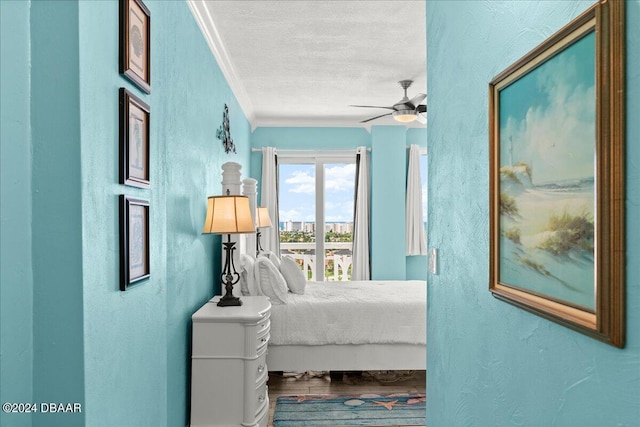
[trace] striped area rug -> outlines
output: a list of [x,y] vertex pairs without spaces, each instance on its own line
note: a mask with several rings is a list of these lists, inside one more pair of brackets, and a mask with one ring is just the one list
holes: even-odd
[[282,396],[277,399],[274,414],[273,427],[352,426],[424,426],[426,414],[426,396],[422,394],[398,394],[384,395],[373,394],[351,395],[312,395]]

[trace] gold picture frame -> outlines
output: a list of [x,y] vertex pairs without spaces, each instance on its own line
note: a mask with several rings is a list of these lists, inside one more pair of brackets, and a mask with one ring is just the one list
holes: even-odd
[[125,76],[147,94],[151,93],[150,29],[151,23],[150,12],[146,5],[140,0],[120,0],[120,51],[119,72]]
[[624,79],[625,1],[609,0],[594,5],[493,79],[489,85],[490,215],[490,268],[489,289],[495,297],[614,346],[625,347],[624,143],[625,137]]

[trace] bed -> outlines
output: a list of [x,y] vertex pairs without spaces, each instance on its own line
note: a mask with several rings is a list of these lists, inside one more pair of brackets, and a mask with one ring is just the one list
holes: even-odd
[[303,295],[288,294],[287,304],[273,304],[271,315],[271,335],[267,358],[267,365],[271,371],[344,370],[424,370],[426,366],[426,283],[422,281],[362,281],[358,282],[308,282]]
[[[426,370],[426,283],[422,281],[403,281],[379,280],[355,282],[306,282],[304,294],[287,293],[287,304],[277,304],[272,300],[270,340],[268,346],[267,365],[271,371],[341,371],[364,370]],[[222,165],[222,193],[247,195],[252,211],[256,212],[256,179],[247,178],[241,181],[240,164],[228,162]],[[255,235],[233,235],[233,240],[239,244],[234,256],[234,265],[241,267],[245,264],[239,260],[242,254],[255,254]],[[241,296],[241,286],[235,286],[234,296]]]

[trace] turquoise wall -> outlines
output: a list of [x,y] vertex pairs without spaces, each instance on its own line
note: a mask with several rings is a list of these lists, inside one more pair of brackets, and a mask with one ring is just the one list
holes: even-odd
[[[373,126],[370,133],[363,128],[262,127],[256,129],[251,136],[251,144],[252,148],[273,147],[281,149],[354,149],[359,146],[372,147],[370,172],[371,176],[371,262],[373,279],[417,279],[426,280],[426,257],[405,257],[405,211],[404,207],[406,190],[407,152],[406,144],[418,144],[426,148],[426,129],[407,129],[403,126]],[[261,181],[262,153],[256,152],[251,154],[251,176]]]
[[[93,426],[129,425],[134,426],[184,426],[188,420],[191,314],[219,290],[220,236],[201,235],[207,196],[221,194],[221,164],[233,160],[247,167],[249,163],[249,125],[217,65],[186,3],[182,2],[147,2],[152,18],[152,94],[145,95],[117,73],[118,39],[110,36],[118,22],[117,2],[80,2],[80,31],[86,36],[81,45],[81,73],[83,152],[83,226],[95,236],[85,239],[85,280],[87,424]],[[117,133],[118,89],[125,86],[149,104],[151,111],[151,190],[146,190],[118,185],[118,142]],[[117,196],[122,193],[150,199],[151,205],[151,279],[146,283],[122,294],[118,289]],[[215,134],[221,124],[224,103],[229,105],[232,133],[238,154],[226,154]],[[95,241],[107,242],[98,251],[95,247]],[[116,343],[122,351],[111,351]]]
[[[146,2],[152,17],[152,95],[144,94],[118,74],[118,2],[2,2],[2,15],[2,401],[79,402],[84,406],[82,415],[37,415],[32,419],[27,416],[0,415],[2,426],[185,426],[188,422],[191,314],[219,289],[220,237],[199,234],[205,214],[207,195],[220,194],[221,166],[225,161],[236,161],[248,169],[250,127],[220,71],[185,2]],[[118,185],[118,87],[126,87],[151,106],[151,190]],[[119,292],[118,197],[121,193],[150,199],[151,279],[125,292]],[[222,121],[224,103],[229,104],[232,134],[239,154],[226,154],[215,134]]]
[[[243,177],[249,177],[250,149],[250,126],[219,68],[190,11],[182,2],[160,2],[155,3],[156,25],[168,31],[157,31],[157,44],[161,48],[154,78],[164,83],[152,97],[160,117],[156,134],[166,136],[163,141],[164,147],[161,163],[165,165],[164,171],[160,170],[162,185],[166,185],[167,256],[167,379],[167,425],[182,426],[189,402],[191,339],[191,315],[215,293],[220,295],[220,279],[222,251],[221,235],[200,235],[205,216],[207,195],[221,195],[221,165],[231,160],[242,165]],[[231,135],[236,146],[237,154],[225,153],[222,143],[215,135],[222,122],[224,103],[229,107]]]
[[371,280],[406,279],[406,221],[405,217],[406,179],[407,164],[406,131],[406,126],[372,126],[371,131],[371,213],[370,217],[371,225]]
[[[1,237],[0,261],[0,402],[27,402],[32,400],[33,394],[33,285],[31,223],[32,219],[31,204],[31,191],[30,66],[29,2],[10,2],[2,1],[0,5],[0,110],[0,230]],[[20,427],[32,426],[31,415],[19,414],[6,414],[0,411],[0,425]]]
[[441,249],[440,274],[429,276],[427,366],[428,380],[427,422],[430,427],[522,425],[535,426],[637,426],[640,416],[640,263],[640,145],[640,100],[640,1],[627,2],[627,200],[627,346],[622,350],[609,346],[493,298],[488,290],[488,84],[491,79],[591,5],[591,0],[556,2],[502,2],[430,1],[427,5],[427,52],[429,99],[429,246]]
[[[78,6],[76,2],[65,1],[61,2],[31,2],[31,68],[32,216],[33,308],[33,379],[33,401],[38,402],[85,402],[83,337],[83,238],[91,239],[90,233],[83,237],[81,195],[81,158],[79,64]],[[38,411],[34,416],[34,425],[63,426],[84,426],[86,413],[49,414]]]
[[[167,425],[168,390],[166,386],[168,373],[167,349],[167,239],[168,227],[164,202],[168,191],[162,176],[165,165],[163,159],[165,136],[158,132],[159,123],[166,118],[156,112],[163,87],[169,83],[157,78],[157,68],[163,61],[163,46],[158,45],[159,19],[155,2],[146,2],[151,11],[152,34],[151,45],[152,58],[151,69],[152,96],[146,95],[118,74],[118,38],[112,36],[113,29],[118,27],[118,4],[113,2],[79,2],[79,33],[83,36],[80,45],[80,109],[82,140],[82,228],[87,236],[83,240],[85,340],[86,386],[86,422],[88,426],[143,425]],[[147,191],[118,184],[119,122],[119,87],[125,87],[149,105],[151,110],[150,149],[151,189]],[[124,293],[119,290],[119,224],[118,197],[121,193],[150,200],[150,279]]]

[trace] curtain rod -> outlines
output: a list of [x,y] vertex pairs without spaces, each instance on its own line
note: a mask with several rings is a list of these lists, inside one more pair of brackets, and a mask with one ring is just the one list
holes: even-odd
[[[428,148],[419,146],[420,155],[421,154],[428,154],[427,151],[427,149]],[[408,150],[410,149],[411,145],[407,145],[406,148]],[[417,145],[416,143],[415,145]]]
[[[279,151],[282,153],[307,153],[311,154],[318,153],[322,154],[323,153],[337,153],[342,154],[355,153],[357,149],[315,149],[317,150],[311,149],[280,149]],[[251,151],[254,152],[262,152],[262,148],[252,148]],[[371,147],[367,147],[366,150],[371,153]]]
[[[283,153],[307,153],[311,154],[316,153],[343,153],[341,154],[351,153],[357,151],[354,149],[337,149],[333,150],[329,149],[309,150],[311,149],[281,149],[280,151]],[[262,148],[252,148],[250,152],[262,152]],[[420,152],[426,154],[427,150],[425,147],[420,147]],[[372,151],[371,147],[367,147],[367,151],[370,152]],[[410,149],[410,145],[406,145],[406,149]]]

